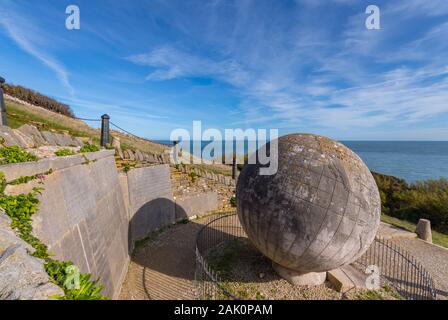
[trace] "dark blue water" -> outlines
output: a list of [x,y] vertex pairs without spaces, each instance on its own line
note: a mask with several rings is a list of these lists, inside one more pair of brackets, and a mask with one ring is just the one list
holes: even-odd
[[[418,180],[422,180],[444,178],[448,178],[448,141],[440,142],[418,141],[343,141],[341,142],[358,154],[365,162],[371,171],[377,172],[398,177],[404,179],[409,182],[414,182]],[[172,145],[171,141],[158,141],[165,144]],[[203,142],[202,147],[208,144],[208,142]]]
[[359,155],[365,162],[370,170],[377,172],[402,178],[409,182],[413,182],[418,180],[437,179],[443,177],[448,179],[448,142],[435,142],[421,141],[417,142],[411,141],[343,141],[343,143]]

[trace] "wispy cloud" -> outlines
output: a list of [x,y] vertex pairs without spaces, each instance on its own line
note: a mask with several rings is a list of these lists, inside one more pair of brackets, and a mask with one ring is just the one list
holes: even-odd
[[[267,124],[285,128],[310,127],[333,128],[340,130],[355,128],[379,127],[383,125],[408,126],[448,113],[448,62],[446,58],[446,43],[447,27],[446,23],[427,24],[426,30],[413,38],[402,24],[415,16],[419,18],[444,15],[448,12],[446,0],[430,2],[417,0],[392,2],[384,5],[383,30],[373,31],[364,28],[365,15],[363,11],[347,16],[336,32],[332,32],[332,19],[325,20],[326,16],[313,20],[307,19],[306,14],[292,8],[291,15],[297,17],[297,26],[278,18],[285,16],[276,14],[277,6],[260,8],[256,2],[244,2],[244,6],[230,6],[231,29],[226,17],[216,18],[220,4],[216,4],[208,14],[211,20],[192,26],[191,34],[194,38],[190,41],[208,47],[208,52],[193,53],[184,45],[172,44],[156,48],[149,52],[128,57],[134,63],[149,67],[151,71],[146,80],[163,81],[179,78],[202,76],[212,77],[235,87],[242,100],[238,107],[240,116],[234,123]],[[301,0],[299,4],[304,4],[313,10],[325,4]],[[203,38],[195,35],[194,30],[208,30],[205,44]],[[354,1],[332,1],[332,4],[343,6]],[[229,2],[225,2],[225,9],[229,11]],[[329,22],[323,27],[320,19]],[[263,19],[268,11],[270,20]],[[227,39],[240,39],[238,43]]]
[[0,10],[0,26],[2,26],[10,38],[23,50],[38,60],[46,66],[55,72],[56,75],[62,84],[73,97],[74,93],[74,89],[69,80],[69,74],[65,67],[47,52],[44,47],[44,43],[49,41],[45,39],[45,31],[37,26],[33,19],[25,16],[21,13],[17,12],[17,8],[12,2],[5,0],[8,3],[2,3]]

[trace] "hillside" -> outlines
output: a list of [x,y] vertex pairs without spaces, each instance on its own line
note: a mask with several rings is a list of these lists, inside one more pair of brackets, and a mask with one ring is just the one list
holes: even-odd
[[[17,128],[26,123],[34,125],[41,130],[51,130],[61,132],[66,132],[74,136],[91,138],[95,143],[99,143],[100,135],[100,130],[91,127],[83,121],[79,120],[35,106],[25,102],[20,102],[17,99],[6,96],[5,98],[8,127]],[[111,135],[120,138],[122,146],[132,149],[136,149],[155,154],[160,154],[168,149],[166,146],[147,140],[128,135],[115,130],[111,130]]]

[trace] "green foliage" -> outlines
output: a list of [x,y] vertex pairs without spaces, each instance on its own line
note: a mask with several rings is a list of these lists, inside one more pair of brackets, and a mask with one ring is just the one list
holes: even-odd
[[21,149],[20,147],[16,146],[5,146],[1,148],[0,149],[0,164],[19,163],[23,162],[36,161],[38,160],[37,156],[34,155]]
[[187,175],[189,176],[192,183],[195,183],[197,176],[197,174],[196,173],[192,171],[193,172],[191,172]]
[[126,173],[130,171],[131,167],[129,164],[124,164],[123,169],[124,172]]
[[91,144],[87,144],[80,148],[79,153],[96,152],[100,150],[100,149],[97,145]]
[[229,200],[230,203],[232,207],[236,207],[237,205],[236,197],[232,196]]
[[[0,172],[0,186],[2,187],[0,195],[0,205],[11,219],[11,228],[18,231],[18,235],[25,241],[33,247],[35,251],[30,255],[45,260],[44,267],[50,278],[57,285],[64,289],[65,296],[55,298],[66,299],[79,299],[88,300],[107,299],[100,295],[102,287],[98,285],[97,281],[92,281],[89,274],[80,274],[80,287],[76,289],[67,288],[65,285],[68,274],[66,272],[68,266],[73,265],[71,261],[60,261],[52,259],[48,251],[48,247],[32,234],[32,216],[38,211],[39,201],[37,197],[42,188],[34,188],[32,192],[27,194],[11,195],[5,195],[4,190],[7,185],[3,172]],[[23,177],[14,180],[17,184],[21,181],[27,182],[34,177],[38,178],[39,174],[35,176]]]
[[37,92],[22,86],[17,86],[9,84],[4,84],[2,87],[6,93],[14,97],[29,103],[46,109],[51,111],[65,115],[70,117],[74,117],[74,114],[70,107],[70,106],[43,95]]
[[68,149],[64,149],[66,148],[55,151],[55,155],[59,157],[64,156],[74,155],[75,154],[72,150]]
[[403,180],[394,177],[373,173],[374,177],[380,191],[382,206],[382,212],[388,215],[415,223],[421,218],[429,219],[434,230],[444,233],[448,233],[448,179],[430,180],[417,182],[412,184],[408,184]]
[[[38,174],[31,176],[22,176],[18,178],[7,183],[5,184],[14,185],[18,185],[28,183],[28,182],[33,180],[40,179],[40,183],[43,183],[44,178],[45,180],[45,175],[51,174],[53,171],[54,170],[50,169],[48,171],[42,174]],[[3,173],[0,173],[0,186],[3,180],[4,182],[4,175],[2,176]],[[5,190],[0,188],[1,192],[2,192]]]

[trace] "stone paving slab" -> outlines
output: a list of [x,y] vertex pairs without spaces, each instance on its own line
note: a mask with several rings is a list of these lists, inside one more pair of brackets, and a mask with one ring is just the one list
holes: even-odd
[[416,238],[417,234],[403,229],[383,222],[381,222],[376,236],[377,239],[388,240],[396,238]]

